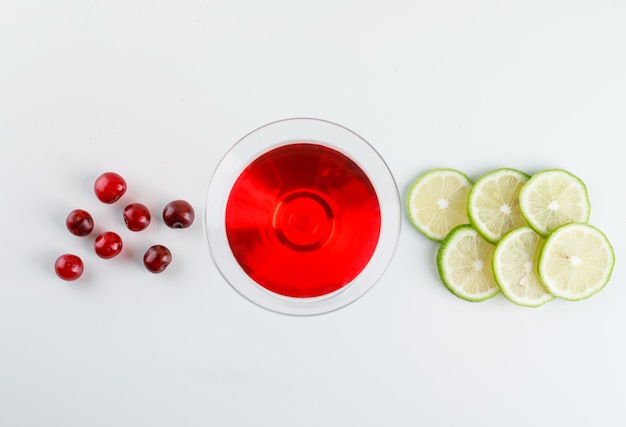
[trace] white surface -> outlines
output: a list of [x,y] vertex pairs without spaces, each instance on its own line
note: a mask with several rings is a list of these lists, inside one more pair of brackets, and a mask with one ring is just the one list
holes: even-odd
[[[419,426],[623,426],[626,422],[625,276],[622,263],[626,240],[623,156],[617,151],[626,139],[626,4],[622,2],[360,1],[281,2],[187,1],[130,2],[5,0],[0,5],[0,176],[2,184],[0,283],[0,426]],[[106,169],[120,172],[130,184],[126,200],[143,201],[157,213],[172,198],[186,198],[200,211],[210,176],[223,153],[244,134],[269,121],[294,116],[321,117],[349,127],[375,146],[391,167],[403,197],[412,179],[434,166],[456,167],[476,178],[492,168],[508,166],[532,173],[547,167],[565,167],[587,182],[592,204],[591,222],[608,234],[618,256],[613,276],[605,290],[583,303],[554,302],[535,310],[516,307],[500,296],[479,305],[457,300],[439,282],[434,264],[435,245],[418,235],[404,219],[397,253],[380,283],[353,305],[322,317],[292,318],[265,311],[243,299],[226,284],[211,261],[200,221],[188,230],[168,230],[159,222],[142,234],[124,233],[118,206],[102,206],[90,192],[94,178]],[[76,206],[91,210],[101,226],[120,230],[128,245],[125,257],[107,261],[96,259],[87,240],[71,236],[64,228],[65,215]],[[61,282],[51,270],[55,257],[69,250],[84,256],[87,272],[78,283]],[[138,259],[149,242],[169,244],[176,261],[159,276],[146,272]]]

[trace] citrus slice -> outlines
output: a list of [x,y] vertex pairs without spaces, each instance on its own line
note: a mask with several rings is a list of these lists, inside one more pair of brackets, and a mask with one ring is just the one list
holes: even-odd
[[492,267],[496,281],[507,299],[516,304],[529,307],[538,307],[554,299],[554,297],[541,282],[537,269],[539,255],[544,239],[529,226],[522,226],[507,233],[496,246],[493,257]]
[[559,226],[572,222],[579,222],[586,223],[590,215],[590,206],[586,186],[579,178],[567,171],[560,169],[548,169],[533,175],[520,192],[520,205],[522,213],[532,228],[545,237]]
[[521,212],[519,204],[519,193],[521,188],[529,179],[528,175],[518,170],[509,168],[501,168],[490,172],[484,175],[476,181],[469,194],[468,201],[468,215],[470,222],[485,239],[494,244],[498,242],[504,234],[513,229],[527,224]]
[[467,199],[472,183],[466,175],[458,170],[443,168],[438,168],[430,171],[418,178],[412,185],[409,191],[407,202],[407,207],[409,218],[414,227],[429,239],[440,242],[444,239],[453,228],[459,225],[469,223],[467,215]]
[[440,246],[437,256],[437,266],[440,277],[445,286],[454,294],[463,299],[474,302],[483,301],[496,295],[500,290],[494,278],[492,268],[492,258],[495,246],[484,240],[472,226],[468,224],[458,226],[451,231]]
[[557,228],[547,239],[539,257],[538,272],[540,277],[545,286],[554,296],[573,301],[587,298],[600,291],[610,279],[615,260],[613,248],[605,235],[598,229],[585,223],[570,223]]

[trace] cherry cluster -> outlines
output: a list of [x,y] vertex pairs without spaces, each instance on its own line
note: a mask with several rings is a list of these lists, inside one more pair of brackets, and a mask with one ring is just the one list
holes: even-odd
[[[116,202],[125,194],[127,187],[126,183],[122,176],[113,172],[105,172],[96,179],[94,186],[95,195],[102,203],[111,204]],[[170,228],[188,228],[193,223],[195,215],[193,208],[189,203],[183,200],[174,200],[166,205],[162,213],[163,222]],[[130,203],[122,211],[124,221],[128,229],[135,232],[141,231],[147,228],[151,221],[151,215],[149,209],[141,203]],[[112,231],[105,231],[97,236],[94,241],[94,249],[96,254],[103,259],[115,258],[122,251],[123,243],[120,235]],[[81,258],[73,254],[62,254],[55,262],[54,266],[57,276],[64,280],[72,281],[78,279],[84,271],[84,265]],[[143,262],[147,270],[153,273],[162,273],[172,261],[171,251],[167,247],[158,244],[150,247],[143,256]],[[94,228],[94,221],[90,213],[82,209],[75,209],[69,213],[66,219],[66,226],[73,235],[83,237],[90,235]]]

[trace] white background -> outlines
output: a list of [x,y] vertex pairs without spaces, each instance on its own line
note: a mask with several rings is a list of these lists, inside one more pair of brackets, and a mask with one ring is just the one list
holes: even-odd
[[[622,254],[626,251],[626,201],[622,147],[626,139],[626,3],[619,1],[262,1],[4,1],[0,3],[0,163],[2,243],[0,249],[0,426],[47,426],[622,426],[626,424],[626,293]],[[410,182],[432,167],[454,167],[474,178],[497,167],[512,167],[531,173],[550,167],[567,168],[587,183],[592,205],[591,223],[607,233],[618,257],[611,281],[602,292],[583,302],[554,301],[538,309],[519,308],[500,296],[478,305],[457,299],[439,283],[434,260],[436,245],[416,233],[404,217],[396,255],[384,276],[370,292],[351,306],[324,316],[297,318],[271,313],[248,302],[229,287],[212,262],[200,220],[187,230],[168,230],[157,217],[165,202],[179,197],[191,201],[200,216],[208,183],[221,157],[242,135],[267,122],[294,116],[318,117],[345,125],[367,139],[388,163],[404,200]],[[130,187],[124,201],[142,201],[156,213],[153,225],[143,233],[124,231],[119,205],[102,205],[92,194],[93,179],[107,169],[122,173]],[[63,223],[68,212],[77,207],[91,210],[100,228],[118,230],[127,244],[123,255],[107,262],[94,256],[90,240],[70,236]],[[140,265],[142,251],[156,241],[168,245],[176,258],[165,274],[151,275]],[[53,274],[53,260],[64,251],[82,255],[87,270],[79,282],[63,282]]]

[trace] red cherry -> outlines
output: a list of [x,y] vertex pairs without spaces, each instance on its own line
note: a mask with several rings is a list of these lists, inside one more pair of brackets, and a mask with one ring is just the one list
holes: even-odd
[[116,256],[121,252],[123,245],[121,237],[115,232],[107,231],[97,236],[94,242],[94,247],[96,254],[102,258],[107,259],[112,258]]
[[83,262],[78,256],[71,254],[64,254],[57,258],[54,265],[55,271],[58,277],[64,280],[68,281],[72,281],[78,279],[82,275],[84,268]]
[[113,172],[105,172],[96,179],[94,186],[94,191],[98,199],[104,203],[111,204],[120,199],[126,191],[127,188],[125,180],[118,174]]
[[91,215],[86,211],[81,209],[72,210],[66,219],[66,225],[68,229],[72,234],[83,237],[88,235],[92,232],[94,225],[93,219]]
[[171,253],[168,248],[162,245],[154,245],[148,249],[144,255],[143,260],[145,267],[151,272],[157,274],[163,272],[168,266],[171,263],[172,259]]
[[171,228],[188,228],[193,223],[195,216],[193,208],[189,203],[183,200],[174,200],[166,205],[163,211],[163,220],[166,225]]
[[132,203],[124,208],[123,212],[123,216],[125,223],[129,230],[134,231],[141,231],[148,227],[151,221],[151,217],[150,213],[148,209],[145,205],[138,203]]

